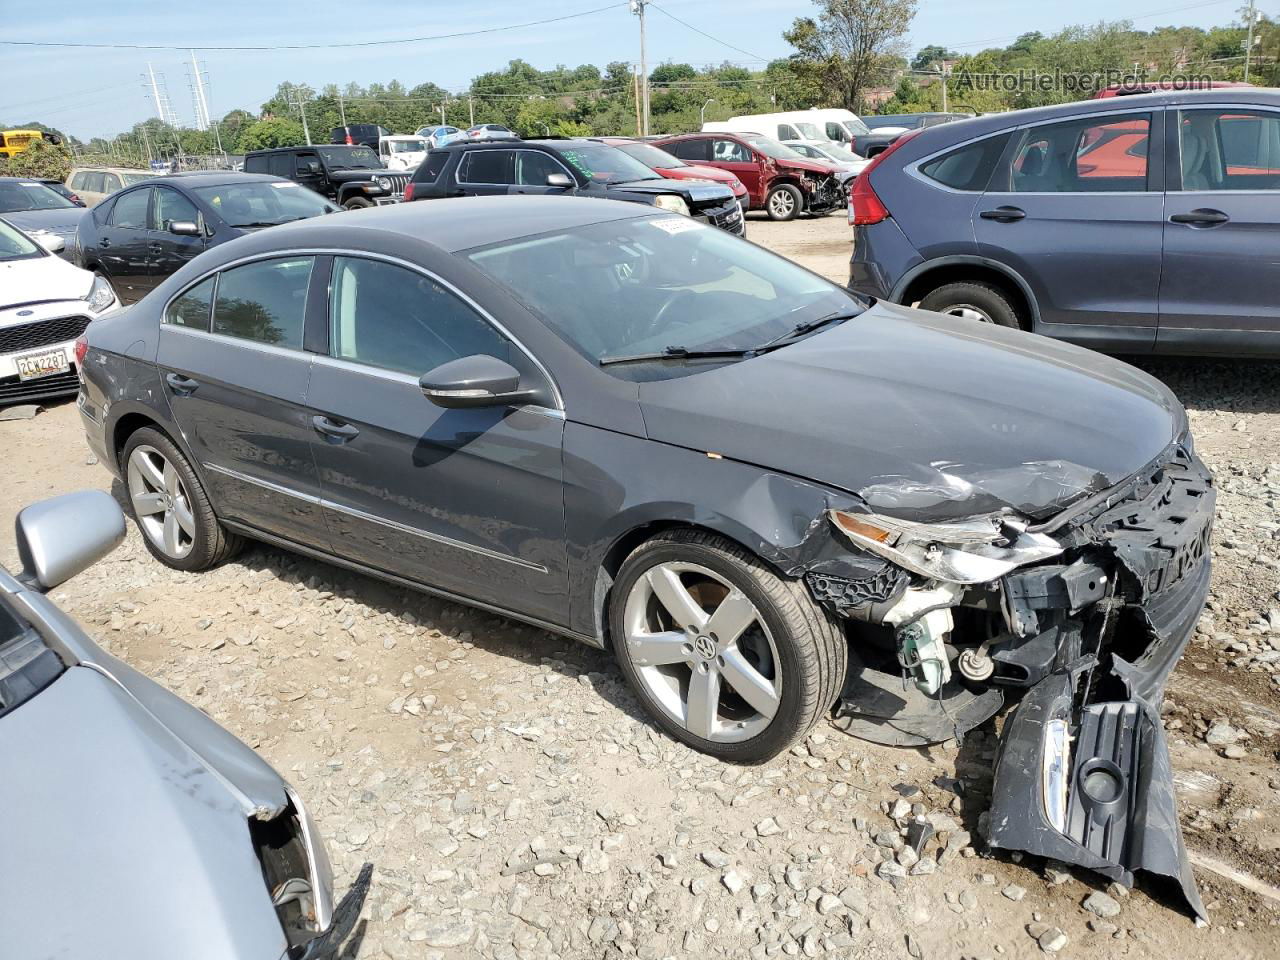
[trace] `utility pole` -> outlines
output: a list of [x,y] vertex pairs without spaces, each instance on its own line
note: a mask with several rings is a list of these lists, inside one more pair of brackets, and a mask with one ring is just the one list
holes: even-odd
[[948,91],[947,80],[949,76],[949,61],[945,60],[939,61],[939,70],[941,78],[942,98],[942,113],[948,113]]
[[718,101],[713,98],[708,98],[704,103],[700,109],[700,126],[705,125],[705,111],[707,106],[713,103],[718,103]]
[[1254,0],[1250,0],[1249,7],[1245,56],[1244,57],[1244,73],[1243,78],[1246,83],[1249,79],[1251,54],[1254,41],[1253,36],[1255,23],[1258,18],[1255,12],[1255,4]]
[[649,135],[650,119],[650,91],[649,76],[647,68],[646,43],[645,10],[648,0],[630,0],[630,11],[638,16],[640,29],[640,62],[639,67],[641,78],[641,136]]
[[633,67],[633,89],[635,109],[636,129],[636,133],[637,137],[642,136],[641,129],[641,111],[640,94],[639,71],[638,67]]
[[343,96],[340,92],[338,98],[341,122],[342,126],[347,126],[347,123],[345,115],[345,108]]
[[446,100],[442,100],[439,106],[441,121],[441,126],[446,125],[446,107],[447,97]]
[[472,96],[468,96],[469,120],[469,127],[475,127],[474,106],[474,101]]
[[[300,94],[298,94],[296,102],[300,111],[302,124],[304,131],[304,138],[308,146],[312,145],[312,141],[310,136],[308,123],[305,112],[305,104]],[[296,88],[290,91],[296,93]]]

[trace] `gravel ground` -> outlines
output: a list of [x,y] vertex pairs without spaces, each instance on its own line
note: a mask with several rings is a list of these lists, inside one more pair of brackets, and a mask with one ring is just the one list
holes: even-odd
[[[377,869],[352,955],[369,958],[906,957],[1087,956],[1261,958],[1280,955],[1280,900],[1267,896],[1280,879],[1280,461],[1280,380],[1272,363],[1145,362],[1188,403],[1198,444],[1221,483],[1213,599],[1171,685],[1167,718],[1187,846],[1198,856],[1252,877],[1261,894],[1203,868],[1197,872],[1213,923],[1200,929],[1168,907],[1157,889],[1126,892],[1037,859],[989,855],[976,837],[996,743],[993,724],[955,745],[911,752],[872,746],[823,725],[804,745],[764,766],[738,769],[674,744],[645,720],[608,655],[511,622],[258,545],[209,574],[183,575],[152,562],[133,527],[123,548],[58,591],[55,597],[112,651],[206,711],[254,747],[296,784],[320,820],[340,881],[349,882],[366,859]],[[34,419],[0,423],[8,470],[0,498],[0,519],[42,496],[110,483],[87,452],[72,403],[54,404]],[[842,217],[782,224],[751,220],[751,238],[842,280],[850,235]],[[927,818],[936,833],[919,853],[904,844],[902,827],[913,817]],[[0,562],[17,560],[7,539]]]

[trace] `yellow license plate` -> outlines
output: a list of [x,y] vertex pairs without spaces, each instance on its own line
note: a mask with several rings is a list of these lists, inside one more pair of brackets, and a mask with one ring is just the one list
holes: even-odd
[[15,361],[20,381],[25,381],[57,373],[67,372],[70,367],[65,349],[57,349],[16,357]]

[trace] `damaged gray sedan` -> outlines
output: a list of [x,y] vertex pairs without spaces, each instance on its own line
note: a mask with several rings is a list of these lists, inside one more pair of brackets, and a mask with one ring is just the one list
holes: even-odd
[[1199,910],[1179,835],[1158,703],[1207,592],[1214,487],[1193,449],[1182,407],[1163,385],[1126,364],[1059,342],[859,298],[779,256],[685,218],[629,204],[572,198],[511,197],[418,204],[288,225],[216,248],[182,269],[138,305],[90,327],[79,403],[90,445],[127,484],[146,544],[162,563],[189,571],[226,559],[247,536],[537,624],[613,651],[642,704],[672,737],[728,761],[761,762],[793,744],[823,718],[874,742],[911,746],[957,738],[1010,703],[990,820],[990,842],[1088,866],[1127,884],[1137,869],[1176,877]]
[[115,501],[103,491],[86,491],[44,501],[21,511],[16,524],[22,569],[16,577],[0,567],[0,804],[5,816],[4,866],[0,871],[0,954],[17,959],[38,957],[221,960],[317,960],[334,957],[358,918],[372,868],[367,867],[341,903],[335,903],[331,870],[322,841],[298,795],[265,761],[211,719],[98,647],[44,594],[109,552],[125,537],[125,520]]

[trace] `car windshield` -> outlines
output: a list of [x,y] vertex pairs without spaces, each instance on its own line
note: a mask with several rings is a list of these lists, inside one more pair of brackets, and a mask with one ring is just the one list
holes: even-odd
[[326,147],[322,146],[316,148],[323,159],[326,166],[332,169],[377,169],[383,166],[377,154],[371,148],[360,146],[354,147],[346,146]]
[[811,140],[820,140],[825,139],[815,124],[799,122],[795,125],[806,139]]
[[155,178],[156,174],[150,173],[139,172],[135,173],[121,173],[125,186],[131,185]]
[[20,180],[0,180],[0,213],[71,208],[75,208],[75,204],[39,182]]
[[843,123],[844,127],[856,136],[862,136],[870,133],[870,129],[860,118],[855,118],[844,120]]
[[772,138],[761,135],[746,135],[741,138],[751,145],[757,150],[767,156],[776,159],[794,159],[802,157],[796,151]]
[[860,160],[848,147],[832,142],[823,145],[822,150],[825,154],[839,162],[846,163]]
[[424,152],[428,149],[425,140],[419,139],[411,140],[394,140],[388,141],[389,146],[392,153],[411,153]]
[[[848,291],[760,247],[685,217],[672,215],[631,218],[493,244],[464,253],[468,260],[507,288],[584,356],[595,362],[661,352],[677,346],[691,352],[706,350],[748,350],[789,335],[800,325],[859,311],[864,307]],[[705,363],[672,363],[660,358],[651,362],[606,365],[612,374],[634,380],[666,379],[705,370]]]
[[626,143],[616,145],[616,149],[639,161],[651,169],[671,169],[689,166],[690,165],[661,149],[645,143]]
[[338,208],[316,193],[289,181],[252,181],[194,188],[193,192],[229,224],[234,227],[269,226],[331,212]]
[[569,145],[555,145],[554,149],[567,162],[590,180],[599,183],[615,183],[654,179],[660,179],[649,167],[620,150],[604,144],[575,144]]
[[41,256],[43,252],[37,245],[22,233],[4,221],[0,220],[0,262],[27,259],[33,259]]

